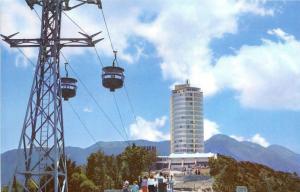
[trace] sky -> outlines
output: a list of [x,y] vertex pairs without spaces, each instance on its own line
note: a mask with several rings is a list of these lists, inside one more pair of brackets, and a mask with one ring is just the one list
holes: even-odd
[[[66,146],[86,147],[100,141],[135,139],[144,139],[156,141],[169,139],[169,106],[171,90],[175,84],[182,83],[188,78],[192,85],[201,88],[204,94],[204,127],[206,140],[216,134],[225,134],[240,141],[251,141],[266,147],[273,144],[282,145],[300,154],[300,11],[300,1],[265,1],[205,0],[201,1],[143,0],[103,0],[103,8],[113,45],[118,52],[119,65],[125,69],[125,88],[118,90],[114,93],[120,112],[120,116],[112,93],[101,85],[101,65],[93,48],[66,48],[62,50],[75,72],[69,70],[69,75],[80,79],[76,97],[63,103],[65,138]],[[17,49],[11,48],[1,40],[1,152],[17,148],[20,136],[33,77],[34,67]],[[79,29],[66,15],[73,19],[86,33],[91,34],[102,31],[99,36],[105,39],[96,45],[102,63],[107,66],[112,64],[113,54],[103,20],[101,10],[94,5],[88,4],[62,14],[62,37],[79,37]],[[39,38],[40,23],[36,13],[28,7],[24,0],[2,0],[0,23],[0,34],[9,35],[19,31],[17,38]],[[37,58],[38,49],[26,48],[22,51],[35,65]],[[105,111],[115,126],[113,127],[100,109]],[[62,58],[60,74],[65,75]],[[42,8],[35,6],[36,11],[40,16]],[[72,105],[76,112],[72,111]],[[80,121],[76,114],[80,115]]]

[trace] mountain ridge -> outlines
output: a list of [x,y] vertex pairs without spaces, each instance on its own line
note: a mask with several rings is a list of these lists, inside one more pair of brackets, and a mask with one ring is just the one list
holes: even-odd
[[[262,164],[270,167],[278,171],[293,172],[300,174],[300,154],[298,154],[285,147],[278,145],[272,145],[266,148],[257,144],[250,142],[240,142],[226,135],[218,134],[205,141],[205,152],[210,152],[230,156],[240,161],[249,161]],[[139,139],[140,140],[132,140],[127,142],[121,141],[100,141],[85,148],[68,146],[65,149],[67,157],[71,159],[80,165],[85,164],[88,155],[101,149],[106,155],[113,155],[120,154],[125,148],[128,142],[141,146],[155,146],[157,149],[158,155],[168,155],[170,150],[170,141],[167,140],[158,142]],[[12,149],[1,154],[1,184],[7,184],[10,177],[16,164],[17,154],[17,149]]]

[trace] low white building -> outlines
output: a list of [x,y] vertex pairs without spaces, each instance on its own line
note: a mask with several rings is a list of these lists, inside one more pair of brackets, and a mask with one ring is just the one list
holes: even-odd
[[157,158],[156,165],[157,169],[161,169],[176,170],[182,171],[190,169],[203,167],[207,167],[208,165],[209,158],[217,158],[217,155],[212,153],[181,153],[179,154],[173,153],[168,156],[158,156]]

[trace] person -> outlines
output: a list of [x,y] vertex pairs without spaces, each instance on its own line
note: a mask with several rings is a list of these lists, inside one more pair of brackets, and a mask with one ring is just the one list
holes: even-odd
[[140,185],[141,185],[142,192],[147,192],[148,190],[147,191],[148,187],[148,180],[147,176],[144,176],[142,180]]
[[137,181],[134,181],[132,187],[131,188],[131,192],[139,192],[139,188],[138,183]]
[[173,192],[174,184],[173,175],[171,175],[169,181],[168,180],[169,190],[171,192]]
[[148,191],[151,192],[156,192],[156,182],[153,176],[154,175],[150,175],[150,177],[147,182],[148,187]]
[[140,189],[141,187],[141,185],[143,177],[141,176],[139,176],[138,179],[138,185]]
[[123,184],[122,192],[129,192],[129,182],[126,180]]
[[167,192],[168,183],[167,180],[168,182],[167,177],[165,174],[163,177],[163,192]]
[[157,184],[158,192],[165,192],[165,182],[166,184],[165,179],[163,176],[162,172],[161,171],[159,175],[157,178]]

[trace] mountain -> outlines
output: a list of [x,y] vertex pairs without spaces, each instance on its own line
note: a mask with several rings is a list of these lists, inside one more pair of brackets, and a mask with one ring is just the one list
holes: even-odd
[[300,154],[297,154],[286,148],[278,145],[272,145],[266,148],[254,143],[246,141],[240,142],[236,140],[225,135],[218,134],[206,141],[205,146],[205,151],[207,152],[218,153],[223,155],[230,156],[238,160],[243,161],[249,161],[259,163],[270,167],[276,170],[288,172],[295,172],[300,173]]
[[122,141],[115,141],[105,142],[101,141],[86,148],[85,149],[77,147],[66,147],[66,155],[76,162],[78,164],[85,164],[87,159],[88,155],[99,150],[99,149],[103,151],[105,154],[110,155],[115,155],[119,154],[125,149],[128,144],[133,143],[134,143],[139,146],[154,146],[157,148],[159,156],[160,155],[168,155],[170,150],[170,142],[168,141],[164,141],[156,142],[144,140],[133,140],[135,141],[130,141],[126,142]]
[[[277,145],[272,145],[266,148],[254,143],[248,142],[240,142],[225,135],[218,134],[212,137],[205,142],[205,152],[211,152],[233,157],[234,158],[241,161],[249,161],[259,163],[270,167],[276,170],[291,172],[296,172],[300,175],[300,155],[295,153],[284,147]],[[101,149],[106,155],[118,154],[122,152],[128,144],[122,141],[112,141],[110,142],[98,142],[86,148],[72,147],[65,147],[66,155],[80,165],[86,163],[88,155]],[[7,184],[13,172],[13,170],[16,164],[17,154],[17,150],[11,150],[1,154],[1,181],[3,185]],[[168,155],[170,150],[170,141],[165,141],[155,142],[144,140],[134,140],[127,143],[134,143],[139,146],[156,146],[159,155]]]

